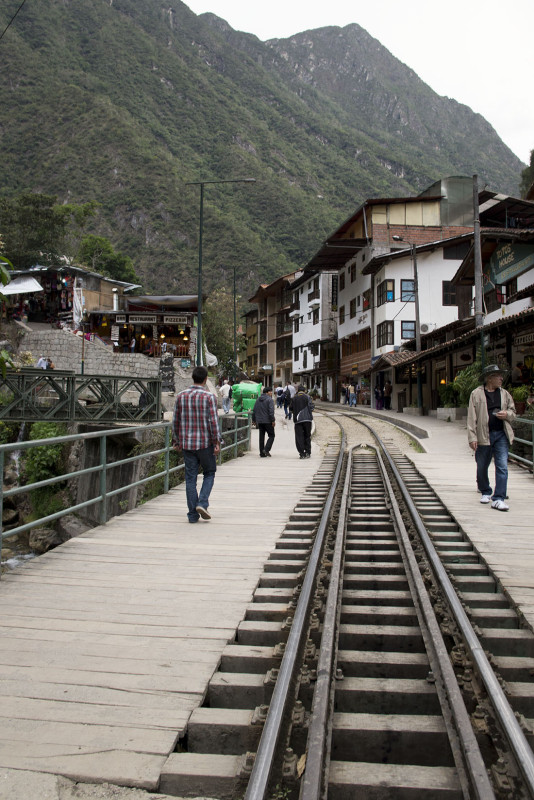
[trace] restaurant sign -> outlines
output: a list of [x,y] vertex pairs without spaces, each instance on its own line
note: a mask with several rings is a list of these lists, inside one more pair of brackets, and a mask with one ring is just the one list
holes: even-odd
[[139,316],[129,315],[129,324],[148,324],[157,322],[157,318],[155,315],[151,316]]
[[528,333],[521,335],[515,336],[513,342],[514,346],[519,346],[527,344],[531,344],[534,343],[534,332],[530,332],[532,333]]
[[115,320],[116,323],[126,323],[126,315],[122,314],[120,315],[116,315]]
[[184,315],[178,316],[180,315],[165,315],[163,318],[163,323],[166,324],[189,325],[188,315]]
[[524,245],[513,243],[504,243],[497,247],[484,269],[485,285],[485,292],[491,291],[495,285],[501,285],[508,282],[513,278],[525,272],[534,266],[534,247],[531,245]]

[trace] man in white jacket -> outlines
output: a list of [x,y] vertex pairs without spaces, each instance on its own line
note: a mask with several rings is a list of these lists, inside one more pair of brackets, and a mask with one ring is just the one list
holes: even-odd
[[219,393],[222,399],[222,405],[224,413],[228,414],[230,410],[231,394],[231,387],[229,384],[229,380],[225,379],[222,386],[219,389]]
[[[467,419],[468,440],[471,448],[474,452],[477,465],[477,486],[482,496],[480,502],[500,511],[508,511],[509,507],[506,503],[508,471],[508,452],[514,436],[511,424],[516,416],[515,406],[511,396],[502,386],[504,375],[502,370],[496,365],[489,365],[483,371],[481,377],[484,385],[478,387],[471,393]],[[493,456],[495,464],[495,488],[493,495],[489,479],[489,467]]]

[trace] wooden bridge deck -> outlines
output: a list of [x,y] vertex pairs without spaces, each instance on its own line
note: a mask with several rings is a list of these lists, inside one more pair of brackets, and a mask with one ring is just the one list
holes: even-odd
[[222,652],[245,613],[265,562],[299,497],[320,464],[319,448],[307,462],[298,459],[291,428],[278,428],[272,459],[259,459],[256,450],[219,468],[211,500],[212,521],[188,524],[183,486],[71,541],[2,577],[0,591],[2,645],[0,651],[0,767],[53,773],[88,782],[108,782],[150,789],[157,788],[162,766],[183,733],[191,712],[200,704]]

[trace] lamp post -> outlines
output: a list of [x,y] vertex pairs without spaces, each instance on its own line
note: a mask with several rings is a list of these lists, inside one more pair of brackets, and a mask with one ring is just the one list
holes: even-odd
[[239,183],[252,183],[256,180],[252,178],[242,178],[240,179],[233,179],[211,180],[192,182],[188,182],[184,185],[191,186],[200,186],[200,203],[199,226],[198,266],[198,281],[197,318],[197,355],[196,362],[197,366],[202,364],[203,359],[202,354],[202,277],[203,255],[202,251],[203,239],[203,214],[204,192],[204,186],[208,184]]
[[233,340],[233,344],[234,362],[237,366],[237,334],[236,329],[237,325],[236,316],[236,268],[234,264],[233,273],[233,334],[234,332]]

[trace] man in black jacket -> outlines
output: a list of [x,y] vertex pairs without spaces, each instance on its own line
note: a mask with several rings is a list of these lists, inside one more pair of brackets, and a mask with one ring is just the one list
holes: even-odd
[[314,405],[304,386],[299,384],[296,395],[292,398],[290,407],[293,413],[295,436],[295,443],[301,459],[310,457],[311,453],[311,434]]
[[[272,397],[272,391],[271,387],[264,387],[263,392],[257,400],[254,406],[252,414],[252,421],[255,422],[259,430],[259,441],[260,457],[271,457],[270,451],[275,437],[274,427],[275,425],[275,418],[274,403]],[[268,437],[266,445],[265,443],[265,433]]]

